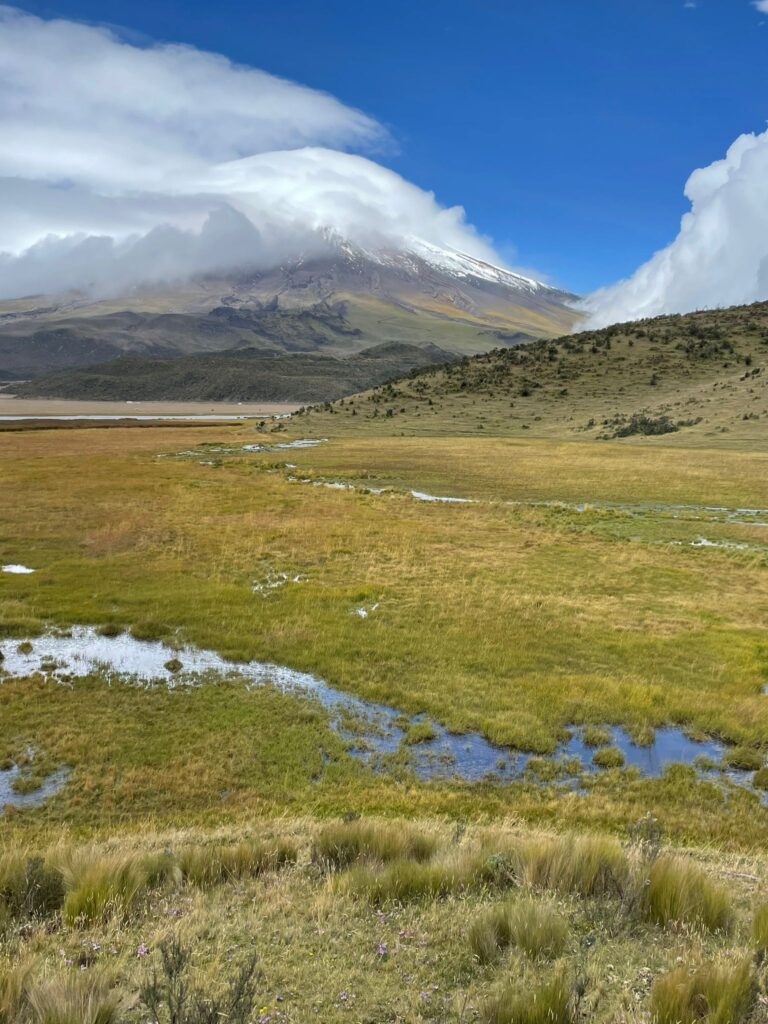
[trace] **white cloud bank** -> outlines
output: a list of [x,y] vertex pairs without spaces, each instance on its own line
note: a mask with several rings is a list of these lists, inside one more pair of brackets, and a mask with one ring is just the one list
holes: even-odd
[[0,298],[78,288],[111,295],[143,283],[171,282],[194,274],[248,267],[265,270],[290,257],[324,250],[329,229],[360,245],[401,246],[414,237],[499,263],[497,256],[466,222],[462,208],[442,209],[432,196],[367,158],[342,150],[375,148],[387,141],[387,133],[375,120],[328,95],[184,45],[159,45],[143,48],[128,44],[106,29],[60,20],[46,21],[9,7],[0,8]]
[[693,173],[686,184],[685,192],[692,209],[684,215],[678,236],[669,246],[657,253],[630,278],[592,294],[584,304],[591,315],[587,326],[596,327],[668,313],[681,313],[703,308],[730,306],[768,299],[768,133],[741,135],[729,149],[725,158]]
[[768,0],[754,0],[753,5],[759,12],[768,14]]

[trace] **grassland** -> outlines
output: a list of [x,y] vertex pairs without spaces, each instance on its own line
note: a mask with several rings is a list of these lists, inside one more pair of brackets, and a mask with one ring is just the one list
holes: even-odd
[[[638,483],[636,451],[613,446],[601,486],[589,481],[600,472],[592,445],[545,446],[472,439],[419,446],[414,440],[335,441],[313,449],[246,453],[241,443],[282,439],[240,424],[213,440],[210,429],[36,431],[1,435],[3,475],[2,558],[38,569],[31,577],[1,576],[0,628],[9,639],[79,623],[131,628],[139,635],[192,643],[235,659],[260,659],[315,673],[343,691],[432,717],[457,731],[477,730],[499,744],[547,754],[570,723],[625,725],[635,736],[672,722],[765,754],[768,715],[764,629],[767,602],[763,527],[707,517],[698,504],[767,506],[763,456],[746,452],[736,460],[666,449]],[[514,794],[515,813],[534,821],[569,820],[621,829],[651,807],[677,839],[750,845],[767,835],[768,815],[749,792],[726,793],[680,768],[655,781],[609,770],[593,780],[586,796],[521,783],[511,787],[419,783],[405,774],[373,775],[347,754],[317,707],[266,690],[252,695],[226,683],[185,694],[104,685],[92,678],[69,689],[46,685],[9,681],[2,688],[2,757],[17,759],[31,743],[46,766],[70,766],[71,781],[50,805],[16,815],[24,829],[60,823],[91,828],[108,819],[117,822],[217,822],[264,811],[499,814]],[[484,499],[462,505],[421,502],[409,495],[416,487]],[[646,502],[691,503],[689,511],[602,507],[599,500],[638,502],[641,490]],[[581,501],[587,488],[598,500],[591,510],[526,503],[556,495]],[[262,597],[253,585],[280,571],[306,578]],[[341,474],[364,489],[349,491],[290,482],[295,475],[319,483],[337,480]],[[747,546],[715,548],[692,546],[703,535],[712,542]],[[381,495],[366,491],[374,480],[395,485]],[[376,604],[378,610],[364,621],[354,611]],[[284,721],[296,734],[285,744]]]
[[[31,848],[0,860],[0,892],[6,899],[5,947],[0,954],[0,1013],[5,1021],[55,1021],[83,1024],[172,1020],[200,1024],[225,1008],[228,979],[251,977],[244,1000],[225,1016],[235,1022],[384,1021],[572,1024],[577,1021],[673,1024],[682,1020],[757,1024],[766,1018],[766,973],[763,965],[764,857],[671,856],[656,848],[648,831],[623,848],[616,841],[521,831],[505,823],[459,832],[435,823],[351,823],[339,826],[285,819],[226,831],[145,832],[101,843]],[[168,996],[187,1004],[175,1017],[168,1014]]]
[[[406,748],[380,773],[356,760],[319,703],[266,686],[248,691],[237,678],[209,680],[199,687],[139,687],[95,673],[62,687],[43,678],[5,679],[0,686],[0,762],[20,764],[26,786],[65,766],[69,772],[62,790],[41,806],[6,812],[0,831],[0,1021],[21,1024],[170,1020],[166,1007],[153,1016],[142,995],[171,935],[193,954],[185,977],[210,1010],[227,977],[255,953],[254,1003],[244,1021],[480,1021],[489,1024],[696,1024],[761,1024],[766,1018],[768,811],[755,793],[674,765],[655,780],[623,767],[601,769],[575,789],[527,776],[514,783],[419,780],[409,769]],[[726,741],[755,770],[768,759],[768,576],[768,453],[757,420],[744,421],[754,433],[705,435],[692,426],[664,435],[604,439],[553,424],[550,437],[460,430],[459,406],[446,396],[441,436],[419,437],[419,416],[387,417],[321,410],[270,431],[254,425],[0,432],[0,562],[31,565],[33,576],[0,575],[0,650],[52,628],[88,624],[311,671],[340,689],[546,758],[573,723],[604,744],[607,725],[622,725],[645,742],[665,724]],[[274,445],[300,435],[329,438],[316,448],[280,449]],[[277,863],[264,850],[277,843],[295,853]],[[468,499],[463,504],[420,500],[413,493]],[[201,1022],[189,1002],[185,1024]]]

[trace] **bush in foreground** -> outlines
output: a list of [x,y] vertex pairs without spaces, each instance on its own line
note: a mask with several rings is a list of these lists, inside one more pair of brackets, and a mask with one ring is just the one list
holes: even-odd
[[230,1024],[252,1024],[256,1003],[258,975],[255,956],[248,958],[228,980],[225,990],[217,994],[202,992],[191,979],[191,951],[176,938],[170,938],[159,947],[160,965],[155,964],[151,977],[141,990],[140,997],[142,1003],[150,1013],[152,1021],[173,1024],[213,1024],[224,1020]]
[[60,909],[64,901],[65,889],[63,876],[58,869],[46,863],[42,857],[17,853],[4,855],[0,860],[0,905],[8,915],[18,918],[43,916]]

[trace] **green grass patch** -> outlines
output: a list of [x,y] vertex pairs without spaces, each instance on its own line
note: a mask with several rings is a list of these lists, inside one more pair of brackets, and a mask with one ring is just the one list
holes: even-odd
[[652,865],[644,898],[644,911],[647,919],[661,926],[677,925],[710,932],[729,933],[733,924],[732,900],[728,890],[715,883],[699,868],[689,861],[664,855]]
[[511,946],[521,949],[532,959],[559,957],[564,951],[568,935],[568,926],[563,917],[547,904],[533,900],[521,900],[514,903],[494,906],[487,910],[472,923],[469,934],[469,943],[473,953],[480,963],[490,963]]
[[498,996],[488,1002],[480,1015],[484,1024],[571,1024],[575,1019],[576,995],[572,982],[564,968],[554,971],[549,979],[536,985],[523,987],[517,982],[509,983]]
[[607,747],[596,751],[592,758],[593,763],[598,767],[606,769],[619,768],[624,766],[625,760],[623,753],[617,747]]

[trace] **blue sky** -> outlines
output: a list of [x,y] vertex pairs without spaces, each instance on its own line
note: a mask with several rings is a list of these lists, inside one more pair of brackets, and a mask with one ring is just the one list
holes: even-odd
[[149,39],[186,42],[330,92],[387,124],[395,145],[374,156],[420,186],[434,191],[441,204],[464,204],[469,220],[490,237],[511,263],[539,269],[561,284],[583,293],[627,274],[674,237],[687,204],[681,190],[691,170],[719,158],[739,133],[764,130],[768,113],[766,58],[768,22],[747,0],[700,0],[694,8],[679,0],[550,0],[538,3],[491,0],[389,0],[385,5],[346,0],[282,0],[278,3],[183,0],[22,4],[32,14],[110,23]]

